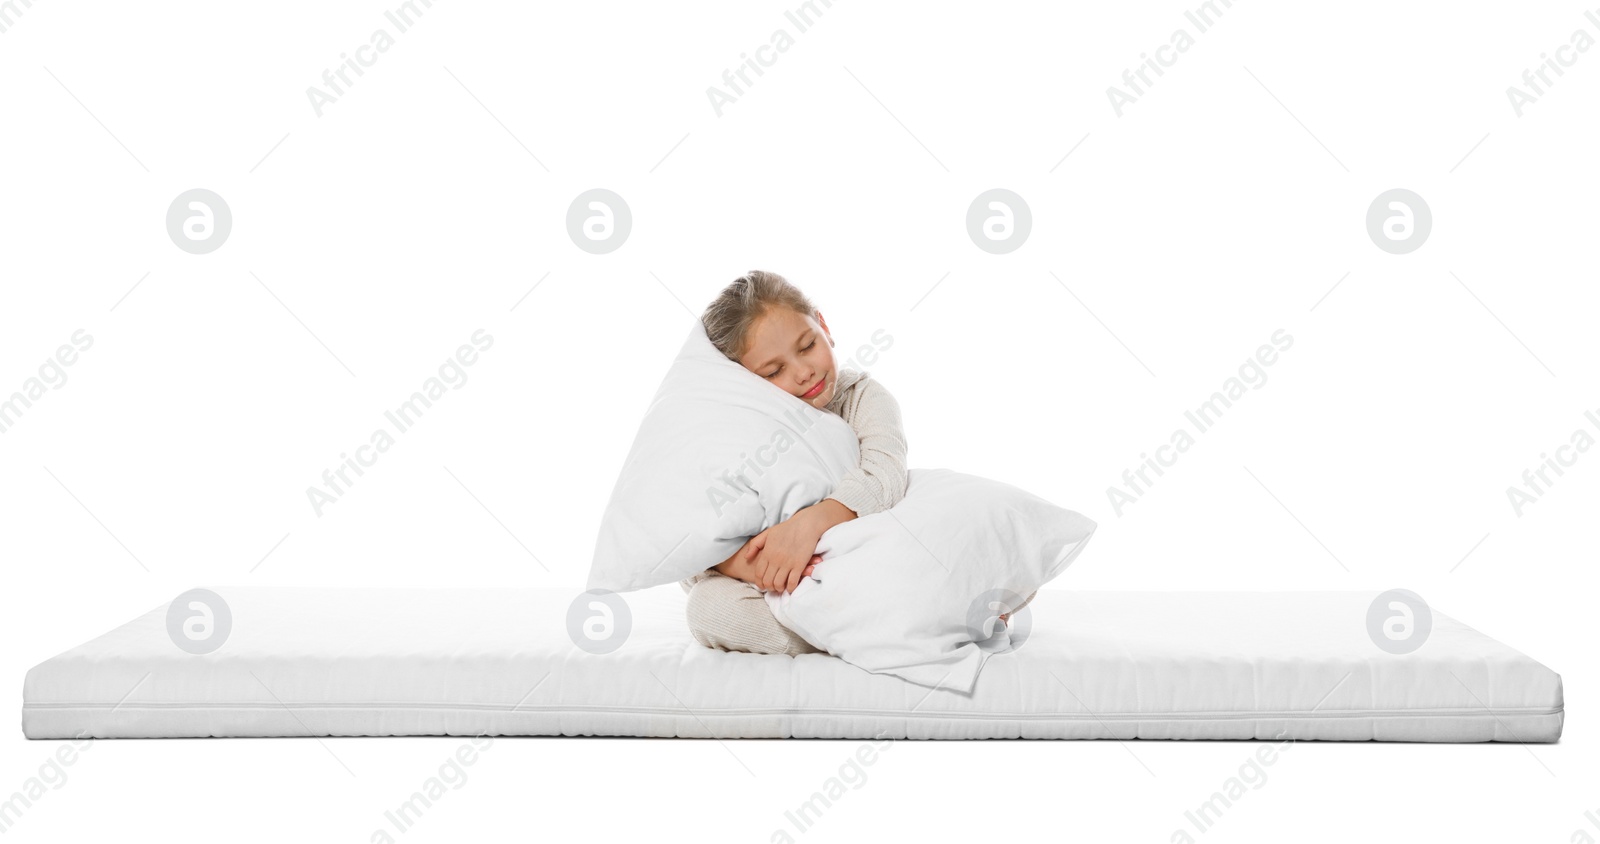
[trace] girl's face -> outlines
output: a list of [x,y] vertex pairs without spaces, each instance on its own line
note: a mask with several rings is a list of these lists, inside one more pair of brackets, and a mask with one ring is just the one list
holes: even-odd
[[819,311],[814,318],[782,306],[768,307],[752,326],[747,349],[739,361],[744,367],[816,408],[824,408],[835,395],[837,379],[831,336]]

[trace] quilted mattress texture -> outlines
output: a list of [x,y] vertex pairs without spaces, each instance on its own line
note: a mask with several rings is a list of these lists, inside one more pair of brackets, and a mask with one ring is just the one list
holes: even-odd
[[866,672],[829,655],[780,656],[722,652],[696,645],[686,629],[683,591],[673,585],[624,595],[630,629],[623,644],[607,654],[576,646],[569,617],[580,590],[556,588],[410,589],[216,588],[231,612],[231,631],[211,653],[193,654],[175,644],[164,605],[28,671],[24,685],[23,731],[34,739],[269,736],[522,735],[765,738],[773,737],[955,739],[1242,739],[1553,742],[1564,723],[1560,675],[1507,646],[1436,611],[1424,646],[1403,656],[1384,651],[1368,635],[1369,592],[1116,592],[1042,591],[1028,608],[1030,631],[1016,650],[989,658],[971,695]]

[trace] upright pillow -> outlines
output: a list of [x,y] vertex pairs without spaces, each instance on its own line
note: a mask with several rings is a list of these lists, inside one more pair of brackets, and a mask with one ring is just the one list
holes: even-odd
[[904,498],[890,509],[839,524],[823,534],[816,549],[823,559],[792,593],[768,592],[764,596],[779,621],[811,644],[870,672],[892,674],[922,685],[970,692],[988,656],[1012,650],[1011,630],[997,619],[1062,572],[1082,551],[1098,525],[1093,520],[1010,485],[945,469],[912,469]]
[[712,345],[698,319],[648,407],[603,514],[587,588],[623,592],[672,583],[723,561],[750,537],[828,496],[843,476],[859,462],[859,439],[839,415],[817,409],[727,358]]

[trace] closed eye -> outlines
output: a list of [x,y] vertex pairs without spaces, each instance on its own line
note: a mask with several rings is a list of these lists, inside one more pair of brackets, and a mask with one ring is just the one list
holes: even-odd
[[[782,371],[782,367],[781,365],[772,372],[762,376],[763,378],[770,379],[774,377]],[[808,345],[801,349],[802,353],[810,351],[816,344],[816,340],[814,336],[812,340]]]

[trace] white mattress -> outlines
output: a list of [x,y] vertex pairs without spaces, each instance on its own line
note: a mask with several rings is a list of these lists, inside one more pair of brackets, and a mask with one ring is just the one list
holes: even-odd
[[167,637],[164,606],[31,669],[25,680],[23,730],[29,738],[362,735],[609,735],[675,737],[1266,739],[1555,742],[1563,724],[1562,683],[1556,672],[1437,611],[1431,635],[1422,649],[1402,657],[1383,652],[1367,638],[1365,615],[1375,593],[1041,592],[1032,604],[1032,634],[1017,651],[989,659],[971,696],[862,671],[829,655],[779,656],[720,652],[696,645],[687,633],[682,590],[672,587],[627,594],[634,625],[625,646],[605,656],[582,651],[569,640],[565,618],[576,589],[331,589],[217,587],[232,609],[232,635],[217,652],[186,654]]

